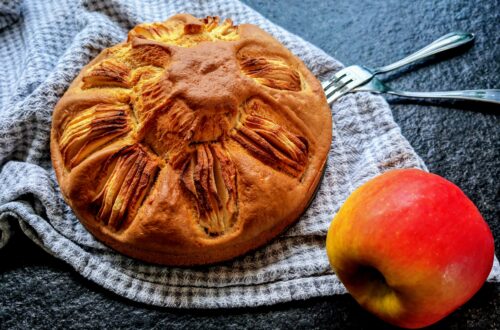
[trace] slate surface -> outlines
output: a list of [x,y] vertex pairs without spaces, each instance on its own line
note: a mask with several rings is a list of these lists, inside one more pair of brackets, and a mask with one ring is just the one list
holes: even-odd
[[[426,1],[390,0],[383,3],[365,0],[309,1],[269,1],[245,0],[248,4],[278,24],[319,46],[346,64],[384,65],[409,53],[450,31],[461,30],[476,33],[475,46],[450,56],[442,57],[386,77],[392,84],[402,89],[429,90],[480,88],[500,88],[498,77],[500,70],[500,1],[491,0],[478,2],[465,0]],[[23,328],[181,328],[191,329],[249,328],[327,328],[358,329],[391,328],[361,309],[349,295],[321,298],[253,309],[213,310],[180,310],[155,308],[128,301],[104,290],[73,272],[67,265],[51,257],[21,235],[17,235],[0,254],[0,329]],[[459,102],[430,102],[389,98],[394,115],[404,134],[432,171],[458,184],[477,205],[492,229],[495,238],[497,256],[500,252],[500,118],[500,108],[479,103]],[[500,329],[500,285],[486,284],[472,300],[432,328],[439,329]]]

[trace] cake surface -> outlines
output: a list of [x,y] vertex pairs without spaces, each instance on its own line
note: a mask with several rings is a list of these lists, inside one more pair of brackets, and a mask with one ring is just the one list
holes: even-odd
[[331,142],[331,114],[320,84],[304,64],[273,37],[252,24],[233,25],[229,19],[222,22],[216,17],[201,19],[181,13],[161,23],[141,24],[131,30],[126,41],[103,51],[80,72],[54,110],[51,137],[51,156],[63,196],[78,218],[91,233],[106,244],[124,254],[149,262],[170,265],[193,265],[213,263],[234,258],[266,243],[299,218],[311,199],[319,182]]

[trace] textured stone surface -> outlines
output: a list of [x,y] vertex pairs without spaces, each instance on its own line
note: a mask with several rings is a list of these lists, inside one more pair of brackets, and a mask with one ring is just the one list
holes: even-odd
[[[405,55],[452,30],[462,30],[476,33],[476,42],[473,48],[415,66],[411,70],[401,71],[386,77],[393,85],[402,89],[435,90],[477,88],[499,88],[498,75],[500,71],[500,38],[497,25],[500,20],[500,1],[483,1],[479,3],[465,0],[427,1],[410,1],[388,0],[383,3],[370,1],[281,1],[277,2],[248,0],[248,4],[275,22],[319,46],[346,64],[384,65]],[[17,235],[0,254],[0,328],[66,328],[70,327],[103,328],[113,327],[210,329],[229,328],[321,328],[366,329],[389,327],[362,310],[349,295],[314,299],[266,307],[250,309],[192,311],[156,308],[131,302],[106,291],[79,276],[65,264],[53,258],[21,235]],[[458,184],[477,205],[492,228],[495,237],[497,255],[500,251],[500,126],[499,108],[478,103],[415,101],[389,98],[396,121],[401,125],[403,133],[428,165],[430,170]],[[465,328],[500,329],[500,285],[486,284],[471,301],[432,328],[461,329]]]

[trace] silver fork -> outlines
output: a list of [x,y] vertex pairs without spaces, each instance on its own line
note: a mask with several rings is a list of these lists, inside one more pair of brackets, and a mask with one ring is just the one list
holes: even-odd
[[452,99],[457,99],[488,102],[498,104],[500,104],[500,89],[463,90],[455,91],[418,92],[403,91],[395,90],[385,84],[374,76],[370,81],[361,86],[354,88],[351,92],[366,91],[380,93],[384,93],[406,97],[415,98],[429,98]]
[[411,63],[421,60],[430,56],[465,44],[473,41],[474,35],[470,33],[456,32],[452,32],[441,37],[425,47],[410,55],[396,62],[389,65],[373,69],[357,65],[353,65],[345,68],[336,73],[333,78],[322,83],[327,99],[329,104],[341,96],[359,86],[367,82],[373,77],[378,74],[394,70]]

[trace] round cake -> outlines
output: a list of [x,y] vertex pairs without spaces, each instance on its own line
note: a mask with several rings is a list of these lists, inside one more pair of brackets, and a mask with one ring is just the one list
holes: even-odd
[[195,265],[213,263],[234,258],[266,243],[299,218],[308,205],[320,180],[331,142],[331,114],[319,82],[300,60],[269,34],[251,24],[234,25],[230,19],[220,22],[218,17],[197,18],[181,13],[161,23],[141,24],[131,30],[126,41],[103,51],[80,72],[54,110],[51,137],[51,156],[63,196],[83,225],[98,239],[123,254],[149,262],[170,265]]

